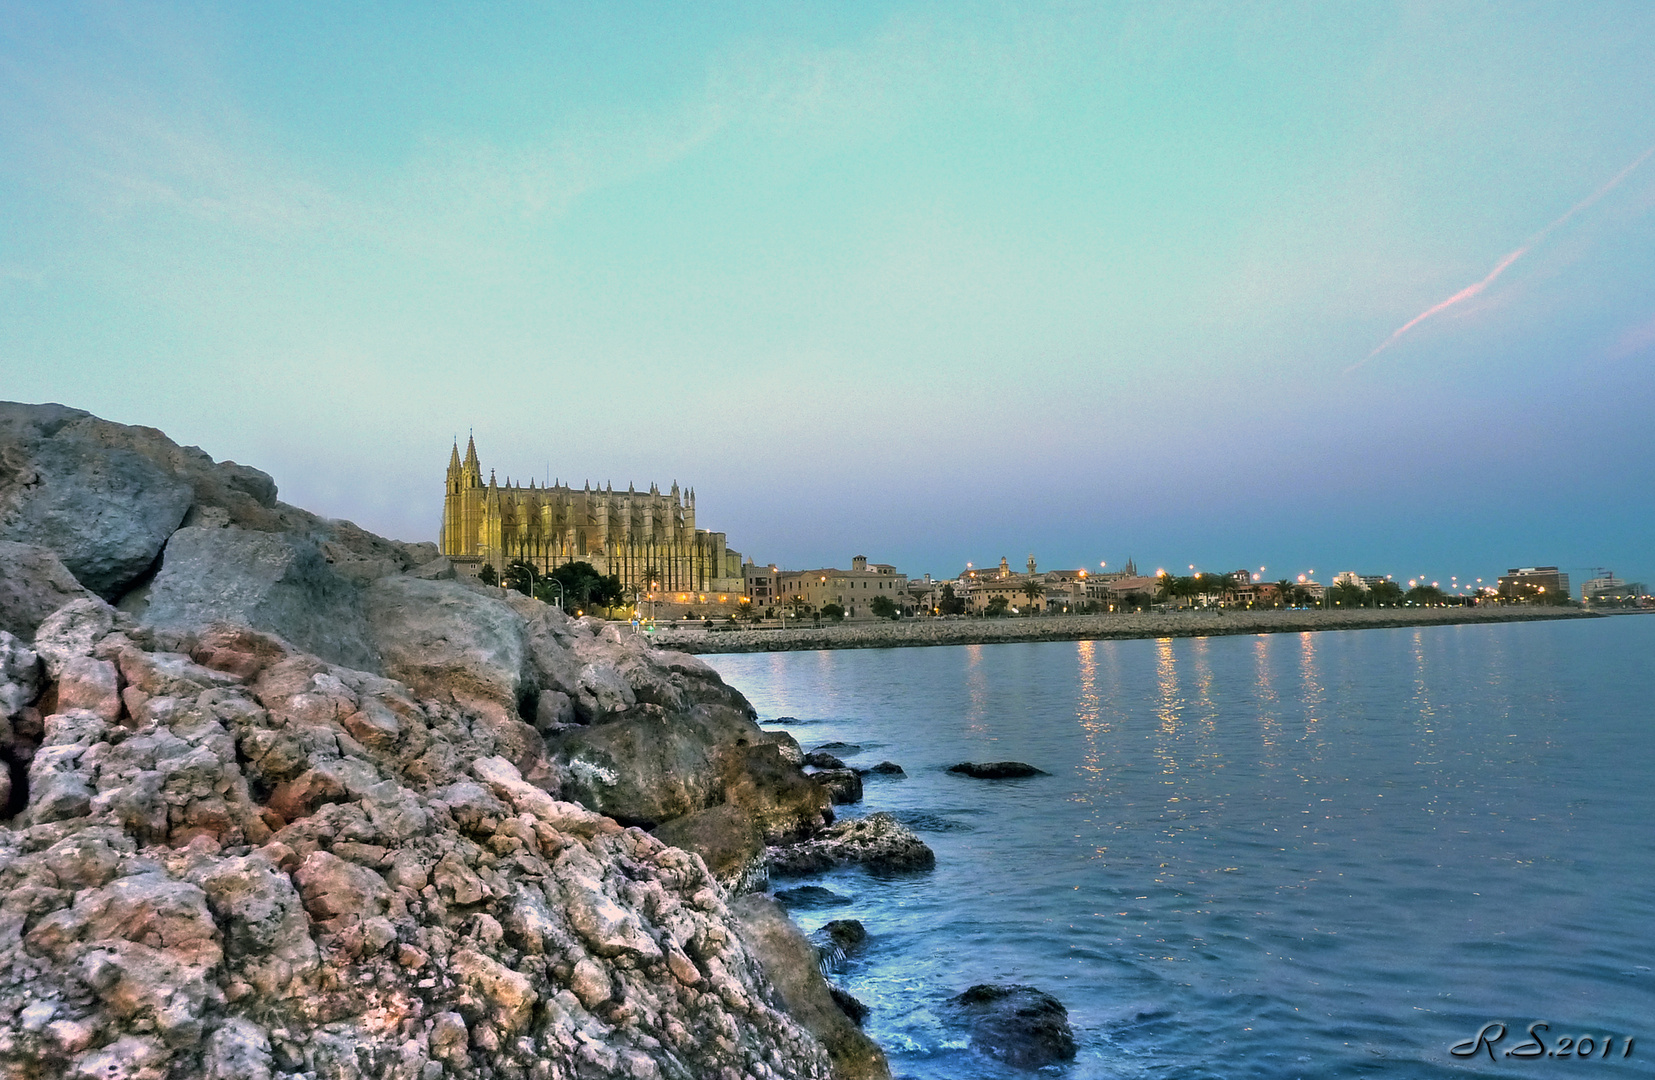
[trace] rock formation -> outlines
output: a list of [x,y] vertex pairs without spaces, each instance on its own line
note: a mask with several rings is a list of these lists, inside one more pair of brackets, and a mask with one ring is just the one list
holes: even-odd
[[782,915],[725,888],[761,878],[765,844],[811,836],[832,820],[828,792],[805,776],[796,742],[757,727],[749,704],[698,659],[652,648],[629,632],[432,572],[430,545],[401,545],[281,504],[267,475],[61,406],[0,405],[0,566],[28,568],[0,590],[0,839],[0,1073],[18,1077],[463,1078],[887,1076],[883,1055],[836,1008],[809,947]]
[[1032,986],[978,984],[950,1000],[950,1009],[969,1027],[972,1047],[996,1059],[1023,1069],[1035,1070],[1074,1058],[1077,1050],[1065,1007],[1054,997]]

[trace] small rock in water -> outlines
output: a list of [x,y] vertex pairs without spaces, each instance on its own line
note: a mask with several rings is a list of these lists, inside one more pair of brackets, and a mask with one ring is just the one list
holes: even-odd
[[879,812],[860,819],[851,819],[838,822],[808,841],[788,847],[771,847],[768,852],[772,872],[779,875],[801,875],[819,873],[838,866],[860,864],[874,871],[897,872],[928,870],[935,867],[935,853],[889,813]]
[[803,760],[804,765],[822,769],[845,769],[845,763],[840,759],[827,752],[816,750],[804,755]]
[[836,893],[824,887],[813,885],[807,885],[779,891],[775,895],[777,900],[790,909],[803,908],[817,908],[848,905],[852,902],[851,898]]
[[899,765],[890,761],[883,761],[878,764],[869,768],[856,770],[863,775],[875,775],[906,776],[905,770]]
[[969,1026],[972,1047],[996,1059],[1020,1068],[1035,1069],[1076,1057],[1076,1046],[1065,1008],[1057,999],[1032,986],[978,984],[953,999],[949,1003]]
[[818,745],[814,750],[819,751],[833,751],[843,754],[854,754],[860,752],[862,748],[860,745],[837,741],[831,741]]
[[863,794],[863,787],[860,775],[854,770],[846,768],[824,770],[807,774],[829,792],[832,802],[837,805],[846,805],[861,801]]
[[1011,761],[982,763],[962,762],[947,768],[948,773],[961,774],[979,779],[998,779],[1023,778],[1050,774],[1029,764]]
[[798,722],[798,718],[791,716],[778,716],[771,720],[764,722],[775,724],[790,723],[794,723]]

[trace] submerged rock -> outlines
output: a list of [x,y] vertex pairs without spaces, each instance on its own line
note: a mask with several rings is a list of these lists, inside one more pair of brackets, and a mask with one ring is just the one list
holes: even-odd
[[1031,986],[978,984],[949,1001],[951,1008],[969,1027],[972,1047],[996,1059],[1019,1068],[1036,1069],[1075,1058],[1076,1046],[1065,1007],[1053,997]]
[[948,773],[960,774],[979,779],[1006,779],[1050,775],[1044,771],[1026,763],[1011,761],[982,763],[963,762],[947,768]]
[[935,867],[935,853],[889,813],[879,812],[866,817],[837,823],[810,840],[784,847],[772,847],[768,852],[772,874],[799,876],[822,872],[840,866],[856,864],[878,871],[901,872],[927,870]]
[[906,776],[905,770],[899,765],[890,761],[882,761],[876,765],[866,769],[857,770],[862,775],[894,776],[901,777]]
[[848,905],[852,902],[851,898],[841,895],[821,886],[806,885],[776,892],[775,896],[777,900],[789,909],[807,908],[806,909]]

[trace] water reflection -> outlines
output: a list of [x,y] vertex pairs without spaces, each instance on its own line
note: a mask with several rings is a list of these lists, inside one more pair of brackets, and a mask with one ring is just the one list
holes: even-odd
[[[1259,724],[1262,744],[1267,751],[1275,751],[1281,738],[1280,701],[1272,678],[1270,645],[1274,635],[1262,634],[1255,639],[1253,651],[1256,675],[1254,693],[1256,714]],[[1273,753],[1266,756],[1264,764],[1274,766],[1276,762]]]
[[966,683],[969,700],[966,721],[967,729],[975,734],[985,732],[989,703],[988,673],[983,668],[983,646],[978,644],[964,646],[966,666]]

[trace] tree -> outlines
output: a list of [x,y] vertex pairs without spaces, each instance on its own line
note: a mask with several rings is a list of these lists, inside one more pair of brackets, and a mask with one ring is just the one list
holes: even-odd
[[1336,606],[1345,607],[1361,607],[1367,603],[1369,596],[1368,590],[1364,589],[1360,584],[1347,580],[1341,582],[1334,587],[1331,593],[1331,598]]
[[1424,584],[1420,584],[1409,589],[1405,596],[1406,602],[1420,606],[1432,606],[1441,605],[1445,599],[1445,594],[1435,586]]
[[1140,612],[1147,607],[1151,601],[1150,595],[1140,591],[1134,591],[1126,594],[1122,597],[1120,602],[1122,607],[1128,607]]
[[1374,604],[1378,606],[1395,606],[1402,597],[1403,592],[1400,586],[1392,581],[1386,580],[1374,584],[1370,590],[1370,595]]
[[1179,579],[1171,574],[1163,573],[1157,577],[1156,590],[1157,597],[1165,602],[1171,602],[1181,595]]
[[1288,579],[1281,579],[1275,583],[1277,600],[1279,605],[1284,608],[1292,606],[1298,598],[1298,594],[1303,591],[1296,584]]
[[878,596],[870,600],[869,607],[872,614],[879,618],[894,619],[899,615],[896,603],[888,597]]
[[986,615],[990,617],[1001,617],[1005,615],[1010,605],[1008,600],[1003,596],[997,595],[990,599],[985,610]]
[[504,585],[527,596],[534,594],[534,587],[540,576],[538,569],[525,560],[517,559],[508,565],[503,576]]
[[478,572],[478,580],[483,584],[489,586],[494,586],[499,584],[499,576],[492,565],[485,563]]
[[[594,608],[614,608],[624,601],[624,589],[617,575],[602,575],[589,563],[582,561],[560,566],[547,575],[535,595],[549,603],[561,603],[565,610],[584,610]],[[561,597],[557,588],[550,582],[556,582],[562,586]]]
[[821,614],[829,618],[835,622],[839,622],[843,620],[845,616],[845,611],[843,607],[836,603],[829,602],[821,607]]
[[944,584],[938,607],[938,613],[944,615],[960,615],[965,613],[966,603],[964,599],[955,595],[953,584]]

